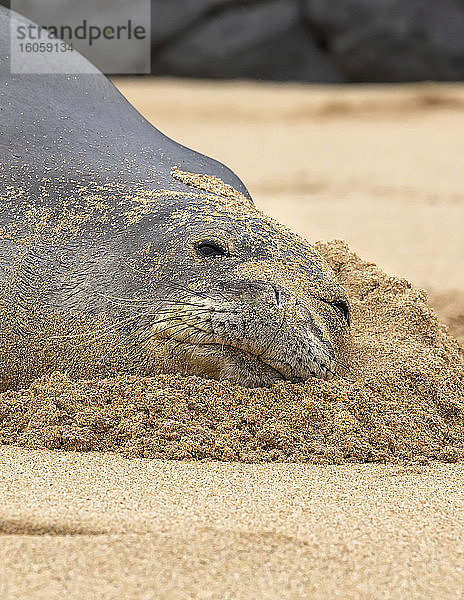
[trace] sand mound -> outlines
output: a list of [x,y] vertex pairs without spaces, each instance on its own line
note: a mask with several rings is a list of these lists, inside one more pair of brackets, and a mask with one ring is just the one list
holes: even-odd
[[338,241],[317,246],[338,274],[351,299],[353,319],[353,354],[346,358],[351,368],[346,377],[329,382],[314,380],[301,384],[280,383],[269,389],[245,389],[225,382],[209,381],[194,377],[163,375],[151,378],[125,375],[107,379],[73,380],[66,374],[57,373],[35,381],[28,389],[0,393],[0,443],[30,447],[70,450],[110,450],[131,456],[252,461],[291,461],[314,462],[423,460],[436,459],[452,461],[464,457],[464,348],[452,338],[427,305],[425,294],[413,288],[407,281],[389,277],[372,264],[362,261]]

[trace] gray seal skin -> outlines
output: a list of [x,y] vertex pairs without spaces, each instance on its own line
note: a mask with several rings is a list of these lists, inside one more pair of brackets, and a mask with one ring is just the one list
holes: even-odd
[[[125,355],[124,369],[131,372],[173,371],[228,380],[246,386],[269,385],[279,380],[301,381],[313,377],[329,379],[340,370],[349,340],[349,308],[346,294],[328,265],[310,244],[257,210],[242,182],[226,167],[167,138],[144,119],[102,74],[66,75],[55,71],[72,72],[84,58],[75,53],[42,59],[50,74],[11,75],[9,67],[9,18],[27,22],[24,18],[0,7],[0,267],[0,275],[10,316],[14,313],[14,334],[26,343],[52,313],[75,317],[75,339],[81,335],[82,319],[105,315],[105,327],[94,330],[94,339],[117,334],[118,352]],[[55,362],[48,370],[60,368]]]

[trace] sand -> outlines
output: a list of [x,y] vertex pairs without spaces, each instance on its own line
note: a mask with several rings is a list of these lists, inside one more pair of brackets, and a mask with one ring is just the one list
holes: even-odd
[[[352,386],[353,396],[343,397],[305,383],[296,403],[286,406],[286,431],[263,432],[263,448],[248,444],[242,457],[234,445],[224,446],[225,457],[201,452],[191,457],[239,461],[282,460],[341,462],[348,460],[415,460],[415,465],[342,465],[207,463],[125,458],[109,453],[96,454],[3,448],[2,566],[1,597],[24,597],[173,598],[392,597],[455,598],[463,595],[462,495],[464,491],[462,463],[419,465],[431,459],[459,461],[462,449],[462,350],[435,318],[419,291],[348,255],[339,244],[324,247],[342,277],[351,282],[356,314],[370,324],[358,342],[376,356],[373,370],[365,369],[362,382],[343,382],[344,392]],[[300,86],[215,85],[132,82],[125,80],[121,87],[164,132],[229,164],[245,180],[258,205],[312,240],[343,238],[364,258],[428,291],[433,303],[458,337],[463,323],[463,174],[461,166],[464,91],[458,86],[392,89],[313,90]],[[330,453],[314,452],[314,438],[295,439],[300,411],[316,408],[323,393],[328,394],[314,425],[331,424],[319,441]],[[208,404],[220,415],[196,413],[197,421],[215,432],[229,412],[241,419],[219,383]],[[68,404],[61,402],[61,422],[48,425],[77,431],[72,420],[86,395],[61,376],[53,385],[64,386]],[[26,418],[8,431],[26,438],[3,441],[49,447],[27,419],[35,414],[30,391],[22,393]],[[165,401],[161,418],[177,422],[163,432],[172,447],[192,422],[192,406],[180,416]],[[109,450],[144,456],[135,442],[147,438],[147,427],[130,417],[121,432],[130,449],[107,446]],[[72,448],[83,436],[56,434],[54,448]],[[285,408],[280,394],[267,397],[267,416]],[[22,398],[9,391],[8,408],[14,419]],[[366,381],[381,384],[367,402]],[[50,380],[35,383],[38,392],[50,389]],[[188,432],[190,446],[200,438],[198,430]],[[369,283],[382,282],[362,291],[359,275]],[[96,449],[91,440],[79,450]],[[39,416],[39,429],[43,434],[44,415]]]
[[183,463],[153,460],[125,459],[111,455],[20,451],[5,447],[0,454],[2,462],[0,524],[1,598],[78,598],[245,599],[304,598],[373,599],[413,598],[455,600],[464,594],[464,514],[462,498],[463,465],[406,468],[376,465],[322,467],[295,465],[248,465],[229,463]]

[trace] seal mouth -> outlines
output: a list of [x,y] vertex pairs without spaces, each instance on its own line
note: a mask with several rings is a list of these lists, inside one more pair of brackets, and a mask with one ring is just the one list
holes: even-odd
[[319,326],[307,309],[290,307],[289,313],[282,313],[276,296],[276,305],[264,301],[259,297],[248,301],[229,300],[220,302],[211,298],[190,298],[177,301],[172,305],[167,303],[162,316],[151,325],[151,333],[145,348],[163,370],[229,381],[249,387],[267,386],[277,381],[301,382],[313,378],[328,380],[334,378],[336,361],[329,336],[324,335],[323,323]]
[[174,365],[175,370],[189,374],[216,379],[225,379],[246,387],[266,387],[280,381],[289,381],[293,383],[303,382],[305,378],[294,375],[289,376],[270,360],[258,355],[228,344],[223,344],[215,342],[207,343],[197,343],[177,341],[174,345],[171,340],[166,340],[165,355],[168,360],[170,371]]
[[227,344],[209,343],[211,344],[189,344],[187,341],[186,345],[193,347],[206,346],[215,350],[225,350],[244,357],[248,360],[252,360],[265,368],[269,368],[279,379],[287,381],[303,381],[303,378],[292,378],[287,376],[274,365],[270,362],[265,360],[259,355],[251,353],[231,345]]

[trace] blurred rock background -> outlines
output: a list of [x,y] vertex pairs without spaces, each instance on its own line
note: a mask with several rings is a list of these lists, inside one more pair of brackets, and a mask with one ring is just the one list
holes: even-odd
[[464,80],[464,0],[152,0],[152,73],[162,75],[213,78],[243,78],[316,82],[397,82],[430,80],[441,81]]
[[[238,78],[329,83],[357,82],[455,81],[464,80],[464,0],[151,0],[152,42],[151,53],[153,75],[210,78]],[[119,13],[127,8],[127,0],[101,0],[92,3],[92,10],[117,19]],[[73,0],[40,0],[40,6],[48,5],[52,10],[59,5],[61,12],[69,4],[69,15],[83,6]],[[133,73],[141,57],[131,56],[124,61],[134,65]],[[34,0],[21,0],[23,6],[34,5]]]

